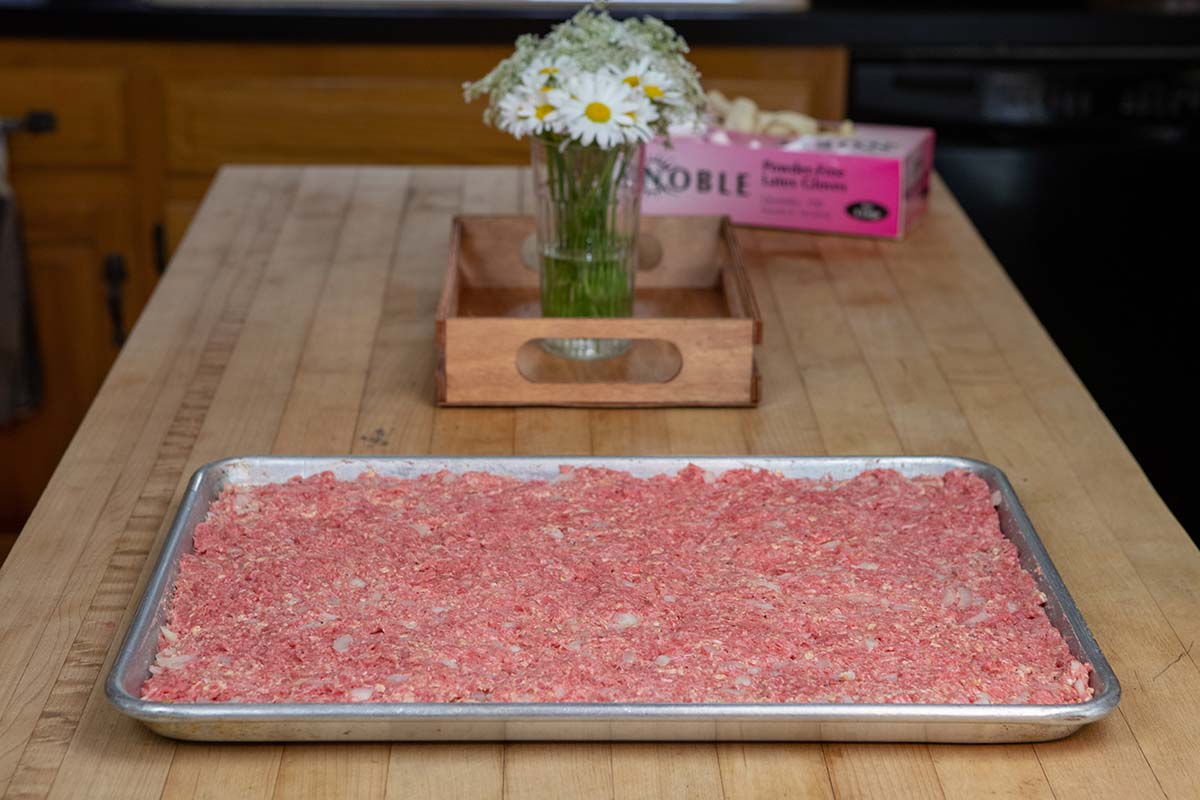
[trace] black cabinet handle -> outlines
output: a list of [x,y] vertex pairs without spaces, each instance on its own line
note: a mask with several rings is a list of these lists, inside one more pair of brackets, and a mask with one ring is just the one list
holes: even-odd
[[113,253],[106,256],[103,263],[102,276],[105,285],[106,303],[112,326],[113,343],[118,347],[123,346],[126,339],[123,308],[122,287],[128,276],[123,255]]
[[161,275],[165,272],[168,262],[166,234],[164,225],[161,222],[154,225],[152,232],[152,246],[154,254],[156,272]]
[[0,131],[11,133],[16,132],[25,132],[33,134],[40,134],[54,131],[57,127],[57,118],[53,112],[40,110],[32,110],[22,117],[6,118],[0,118]]

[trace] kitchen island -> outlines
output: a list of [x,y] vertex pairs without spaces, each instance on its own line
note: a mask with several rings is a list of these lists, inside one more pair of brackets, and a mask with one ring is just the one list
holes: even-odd
[[[436,409],[433,313],[446,263],[451,219],[457,213],[518,213],[530,209],[525,171],[514,168],[237,168],[223,168],[8,560],[0,571],[0,795],[16,797],[419,797],[856,796],[1189,797],[1200,791],[1200,673],[1192,643],[1200,639],[1200,557],[944,187],[936,183],[929,214],[901,244],[750,229],[737,231],[764,320],[762,404],[755,409]],[[212,745],[164,740],[114,711],[102,686],[187,480],[197,466],[225,456],[256,453],[533,455],[946,453],[986,459],[1005,469],[1125,689],[1119,711],[1063,742],[1002,746],[703,743]]]

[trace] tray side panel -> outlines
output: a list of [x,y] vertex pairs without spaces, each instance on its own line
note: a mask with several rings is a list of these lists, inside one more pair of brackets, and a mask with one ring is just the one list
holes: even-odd
[[746,269],[743,254],[734,229],[728,218],[723,218],[721,222],[722,237],[725,244],[721,275],[724,294],[731,316],[750,319],[754,324],[753,341],[756,345],[762,343],[762,319]]
[[1078,723],[1047,724],[994,722],[946,723],[901,722],[850,723],[818,721],[685,722],[671,721],[473,722],[329,721],[262,722],[252,726],[233,721],[211,723],[148,721],[147,726],[161,735],[179,739],[199,741],[584,741],[726,741],[730,742],[795,741],[971,743],[988,744],[1049,741],[1066,737],[1082,726]]
[[[752,404],[753,320],[743,319],[485,319],[458,318],[446,321],[445,369],[446,373],[445,405],[566,405],[570,406],[689,405],[735,406]],[[532,383],[517,368],[517,355],[523,345],[534,339],[554,337],[644,339],[668,341],[678,349],[683,364],[673,379],[662,383]]]

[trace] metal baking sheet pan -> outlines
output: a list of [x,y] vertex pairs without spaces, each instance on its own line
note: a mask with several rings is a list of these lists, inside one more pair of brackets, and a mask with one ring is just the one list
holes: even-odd
[[[182,739],[223,741],[468,740],[669,740],[898,741],[982,743],[1044,741],[1063,737],[1113,711],[1120,697],[1119,684],[1021,506],[1012,486],[1000,469],[982,462],[952,457],[488,458],[403,457],[383,458],[242,457],[215,462],[198,470],[188,487],[136,615],[106,684],[108,697],[118,709],[163,735]],[[683,704],[491,703],[168,704],[140,699],[140,687],[148,677],[181,555],[191,551],[193,530],[205,519],[209,505],[227,485],[273,483],[330,470],[341,479],[352,479],[367,471],[404,478],[437,471],[485,471],[527,479],[556,476],[560,465],[608,467],[641,476],[676,473],[691,462],[716,473],[747,467],[777,471],[789,477],[846,479],[868,469],[889,468],[909,476],[963,469],[981,476],[1001,499],[998,509],[1002,532],[1016,544],[1021,562],[1047,596],[1046,612],[1078,660],[1092,663],[1094,698],[1082,704],[1044,705],[832,704]]]

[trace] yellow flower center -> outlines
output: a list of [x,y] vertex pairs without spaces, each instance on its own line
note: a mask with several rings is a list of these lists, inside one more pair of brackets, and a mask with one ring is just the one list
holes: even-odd
[[543,104],[536,109],[535,114],[538,120],[544,120],[546,116],[555,110],[553,106],[549,104]]
[[548,84],[547,85],[543,85],[539,90],[541,92],[547,92],[551,91],[552,87]]
[[588,119],[597,123],[605,123],[609,121],[612,115],[611,109],[606,105],[599,102],[593,102],[586,105],[585,114]]
[[645,94],[652,99],[658,99],[664,96],[664,92],[659,86],[646,84],[644,87]]
[[539,74],[547,75],[551,75],[555,74],[559,72],[559,68],[552,66],[547,66],[539,70]]
[[640,79],[635,75],[631,75],[624,78],[622,81],[632,87],[637,87],[640,83]]

